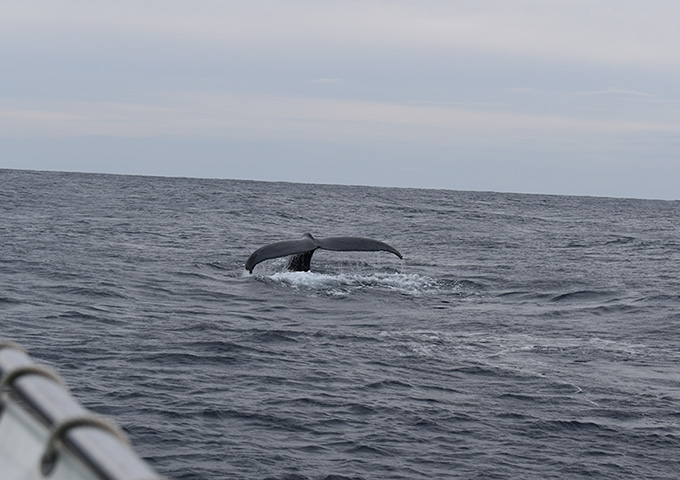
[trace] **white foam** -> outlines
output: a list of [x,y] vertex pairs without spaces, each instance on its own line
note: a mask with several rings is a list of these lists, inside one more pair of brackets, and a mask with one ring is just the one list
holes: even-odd
[[279,272],[268,276],[271,280],[297,288],[328,290],[340,290],[368,288],[382,288],[411,293],[423,293],[437,290],[437,282],[432,278],[414,274],[388,273],[356,274],[343,273],[339,274],[327,274],[311,272]]

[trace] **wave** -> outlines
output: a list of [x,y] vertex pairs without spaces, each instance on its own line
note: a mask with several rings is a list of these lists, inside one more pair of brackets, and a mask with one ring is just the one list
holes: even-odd
[[580,301],[601,301],[609,299],[616,294],[615,292],[605,291],[581,290],[559,294],[554,296],[550,301],[557,302]]

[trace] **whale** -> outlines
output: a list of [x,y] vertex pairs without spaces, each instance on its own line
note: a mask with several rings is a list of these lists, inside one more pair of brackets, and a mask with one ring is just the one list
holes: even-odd
[[304,233],[301,239],[281,241],[260,247],[252,253],[245,263],[245,269],[251,273],[256,265],[266,260],[287,256],[292,256],[287,265],[288,269],[292,271],[309,271],[313,253],[318,249],[334,251],[387,251],[403,259],[402,254],[396,249],[386,243],[373,239],[357,237],[338,237],[316,238],[309,233]]

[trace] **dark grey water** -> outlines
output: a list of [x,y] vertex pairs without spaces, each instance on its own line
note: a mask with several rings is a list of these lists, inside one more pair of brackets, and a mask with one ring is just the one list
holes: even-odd
[[[36,360],[56,366],[83,405],[115,419],[129,433],[138,452],[162,473],[178,479],[280,479],[583,478],[676,479],[680,474],[680,202],[674,202],[185,179],[27,172],[0,169],[0,335],[22,343]],[[252,277],[242,267],[251,251],[271,241],[295,238],[308,231],[320,236],[355,235],[385,240],[405,254],[404,262],[386,253],[316,252],[310,273],[288,273],[277,259],[258,266]]]

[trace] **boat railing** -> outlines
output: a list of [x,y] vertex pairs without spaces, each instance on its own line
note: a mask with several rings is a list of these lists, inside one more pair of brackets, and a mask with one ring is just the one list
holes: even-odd
[[64,382],[53,369],[33,362],[20,345],[0,340],[0,477],[4,480],[44,479],[59,480],[63,479],[84,480],[159,480],[163,479],[133,450],[125,433],[110,420],[88,411],[70,394]]

